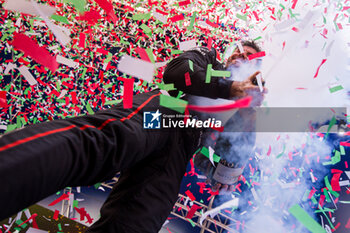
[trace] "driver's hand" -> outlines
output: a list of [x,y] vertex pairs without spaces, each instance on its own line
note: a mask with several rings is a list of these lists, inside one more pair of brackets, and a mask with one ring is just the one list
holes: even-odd
[[[261,105],[264,98],[264,94],[268,93],[267,92],[267,88],[263,87],[263,91],[261,93],[259,86],[255,85],[254,83],[256,79],[256,76],[262,72],[258,71],[257,71],[246,79],[247,80],[241,81],[234,81],[232,84],[230,92],[230,97],[235,99],[244,97],[248,96],[248,95],[253,97],[253,99],[250,106],[252,107],[259,106]],[[264,82],[264,80],[261,81]]]

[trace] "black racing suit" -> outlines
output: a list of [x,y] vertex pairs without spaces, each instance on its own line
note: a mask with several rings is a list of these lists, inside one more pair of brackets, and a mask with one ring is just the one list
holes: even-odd
[[[0,136],[0,219],[4,219],[17,212],[66,187],[90,185],[112,178],[117,172],[121,171],[121,177],[101,209],[101,218],[89,228],[87,232],[150,233],[158,232],[172,209],[177,197],[181,181],[188,162],[199,145],[200,137],[200,130],[149,130],[143,129],[143,118],[142,111],[144,107],[159,108],[161,112],[171,111],[159,105],[159,89],[146,93],[135,95],[132,109],[124,109],[121,104],[94,114],[36,124]],[[215,77],[210,84],[204,84],[206,65],[212,63],[214,68],[220,66],[216,59],[216,51],[203,48],[187,52],[170,62],[164,74],[164,82],[174,82],[176,87],[184,92],[211,97],[228,97],[230,83]],[[186,69],[185,65],[189,58],[194,62],[194,72],[190,74],[192,79],[192,86],[183,86],[183,78],[182,74]]]

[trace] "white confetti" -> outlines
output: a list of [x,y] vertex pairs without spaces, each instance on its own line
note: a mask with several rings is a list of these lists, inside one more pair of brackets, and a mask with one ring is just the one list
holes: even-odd
[[179,50],[186,51],[197,46],[196,41],[197,40],[190,40],[188,41],[184,41],[179,43]]
[[18,69],[22,75],[23,75],[30,85],[36,85],[37,83],[36,79],[35,79],[29,71],[29,70],[26,66],[22,66],[18,68]]
[[134,58],[128,55],[124,55],[119,61],[118,70],[124,73],[144,80],[148,82],[152,82],[153,78],[154,71],[155,69],[154,64],[140,59]]

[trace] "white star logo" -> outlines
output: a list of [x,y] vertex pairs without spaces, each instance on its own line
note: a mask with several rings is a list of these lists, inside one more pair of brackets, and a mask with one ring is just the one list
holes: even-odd
[[151,121],[152,123],[156,118],[157,120],[160,115],[161,117],[161,113],[159,113],[159,108],[156,112],[151,114],[153,117]]

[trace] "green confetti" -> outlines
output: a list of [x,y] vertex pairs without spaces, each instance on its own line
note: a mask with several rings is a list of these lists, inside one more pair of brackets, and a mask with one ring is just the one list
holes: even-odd
[[17,124],[16,128],[21,128],[22,124],[21,123],[21,119],[20,118],[22,117],[18,116],[16,118],[16,124]]
[[331,161],[327,162],[324,162],[323,165],[334,165],[340,162],[341,160],[340,152],[339,151],[335,151],[335,152],[334,156],[331,157]]
[[176,98],[176,99],[180,99],[183,94],[182,90],[181,92],[180,90]]
[[263,38],[260,36],[258,37],[252,40],[254,40],[255,41]]
[[62,231],[62,228],[60,223],[59,222],[58,227],[59,231]]
[[173,55],[175,55],[183,53],[183,51],[181,50],[172,50],[171,53]]
[[189,67],[192,72],[194,72],[193,63],[191,60],[187,60],[189,61]]
[[325,136],[326,139],[328,135],[331,128],[335,125],[336,121],[336,117],[335,119],[334,115],[330,122],[328,127],[327,132]]
[[56,87],[58,92],[62,91],[61,90],[61,86],[59,81],[56,81]]
[[20,219],[19,218],[16,222],[17,225],[19,225],[23,223],[24,222]]
[[340,194],[332,190],[328,191],[334,196],[337,198],[338,198]]
[[152,32],[152,31],[146,24],[142,24],[140,27],[145,33],[146,34],[151,34]]
[[211,79],[212,68],[212,64],[208,64],[206,74],[206,78],[205,83],[210,83]]
[[339,147],[340,151],[341,156],[342,155],[345,155],[345,151],[344,147],[340,145]]
[[186,218],[186,220],[187,220],[191,223],[192,227],[195,227],[197,225],[190,219]]
[[336,86],[331,88],[329,88],[330,93],[333,93],[341,90],[344,89],[341,85]]
[[84,7],[85,9],[86,1],[84,0],[63,0],[64,3],[71,3],[79,12],[83,12],[85,11]]
[[88,113],[92,115],[93,113],[94,115],[94,112],[91,107],[89,103],[87,101],[86,105],[85,105],[88,112]]
[[73,200],[73,208],[76,207],[78,208],[78,200]]
[[325,229],[317,222],[303,209],[297,204],[296,204],[289,208],[289,212],[299,221],[310,231],[313,233],[322,233],[322,232],[326,233]]
[[306,200],[307,202],[308,196],[311,190],[307,189],[304,194],[302,200],[303,201],[305,202]]
[[189,28],[188,26],[188,30],[189,32],[193,30],[194,23],[197,15],[197,12],[194,12],[191,18]]
[[61,23],[69,24],[69,22],[67,18],[63,16],[56,15],[52,15],[51,18],[52,19],[56,21],[63,22]]
[[104,105],[106,106],[111,105],[115,105],[120,103],[121,102],[123,101],[120,99],[116,99],[118,100],[106,101]]
[[247,14],[243,15],[241,15],[237,13],[236,16],[238,18],[242,20],[247,21]]
[[185,109],[187,105],[187,101],[180,99],[175,98],[170,96],[164,95],[160,95],[160,105],[174,110],[181,113],[184,113]]
[[332,189],[332,188],[329,182],[328,177],[329,176],[325,176],[324,178],[325,184],[328,190],[331,191]]
[[151,15],[151,13],[142,13],[140,14],[134,14],[132,17],[133,20],[146,20],[146,21],[150,19]]
[[231,72],[229,71],[216,70],[212,70],[211,72],[211,76],[220,77],[229,77],[231,76]]
[[94,185],[95,189],[98,189],[101,184],[102,183],[97,183]]
[[330,198],[326,189],[323,189],[323,192],[326,198],[326,200],[329,204],[331,202]]
[[322,207],[319,205],[318,207],[320,211],[321,212],[322,212],[324,216],[325,216],[329,223],[332,229],[335,229],[332,223],[328,217],[328,215],[324,212],[324,208],[323,210]]
[[[209,158],[209,149],[206,147],[202,147],[201,151],[200,152],[205,156],[208,158]],[[217,163],[220,161],[220,156],[218,156],[218,155],[214,153],[213,156],[213,161]]]
[[283,150],[280,154],[276,156],[276,158],[280,158],[284,153],[286,148],[285,143],[283,146]]
[[149,58],[152,63],[155,63],[154,56],[151,48],[148,48],[147,47],[146,52]]

